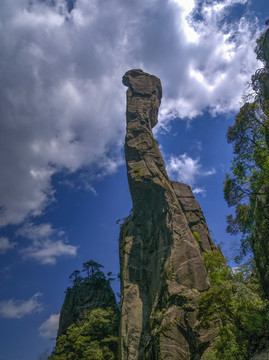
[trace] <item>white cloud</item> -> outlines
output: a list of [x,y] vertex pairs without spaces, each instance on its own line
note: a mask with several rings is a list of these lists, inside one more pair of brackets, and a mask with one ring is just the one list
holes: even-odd
[[10,242],[8,238],[6,237],[0,237],[0,254],[4,254],[7,251],[14,248],[16,244],[15,242]]
[[39,327],[39,335],[42,337],[46,338],[53,339],[57,337],[57,333],[59,324],[59,320],[60,314],[51,314],[49,318]]
[[[122,161],[119,149],[123,141],[125,125],[125,90],[120,79],[126,70],[139,67],[160,77],[163,85],[164,97],[161,113],[162,122],[177,116],[192,118],[206,109],[219,113],[237,109],[244,85],[257,65],[252,49],[254,45],[252,26],[256,21],[244,19],[227,23],[226,13],[233,4],[246,2],[237,0],[213,1],[200,6],[201,21],[194,23],[192,15],[198,8],[194,1],[187,2],[160,0],[138,0],[134,3],[123,0],[112,0],[108,2],[77,0],[74,9],[68,14],[63,0],[54,0],[55,6],[48,6],[48,2],[21,0],[2,0],[0,4],[0,38],[1,54],[0,77],[0,107],[1,111],[0,148],[1,185],[0,192],[0,226],[22,223],[27,217],[41,215],[48,204],[54,200],[54,191],[51,184],[51,176],[62,169],[68,174],[91,167],[98,168],[101,177],[115,172]],[[88,190],[93,189],[91,182]]]
[[[215,174],[216,172],[214,168],[210,170],[203,170],[199,158],[194,159],[189,156],[185,153],[178,156],[169,156],[166,167],[168,173],[171,178],[177,181],[185,183],[192,186],[203,176],[207,176]],[[196,193],[201,193],[205,191],[201,188],[197,188],[193,190]]]
[[37,293],[35,295],[28,300],[17,300],[13,299],[5,300],[0,301],[0,316],[6,318],[21,318],[29,314],[42,311],[43,307],[41,303],[39,303],[39,299],[38,298],[43,294]]
[[196,194],[202,194],[200,195],[205,196],[206,192],[207,191],[203,188],[199,187],[195,187],[193,190],[193,193]]
[[54,265],[57,261],[57,258],[63,256],[76,256],[77,252],[77,247],[72,245],[66,244],[63,240],[53,241],[49,240],[44,240],[34,243],[33,245],[26,248],[21,251],[25,259],[31,258],[45,265],[50,264]]
[[54,265],[57,261],[57,258],[64,256],[76,256],[77,252],[77,246],[75,246],[68,244],[64,231],[52,228],[51,224],[45,224],[33,225],[32,223],[28,223],[18,230],[17,235],[21,236],[28,239],[32,240],[32,244],[29,246],[24,248],[20,251],[24,259],[33,259],[44,265],[50,264]]
[[41,224],[37,225],[31,224],[33,223],[28,223],[18,230],[17,235],[20,235],[24,237],[35,241],[39,241],[41,239],[47,238],[52,236],[55,234],[56,230],[52,228],[52,225],[48,223]]

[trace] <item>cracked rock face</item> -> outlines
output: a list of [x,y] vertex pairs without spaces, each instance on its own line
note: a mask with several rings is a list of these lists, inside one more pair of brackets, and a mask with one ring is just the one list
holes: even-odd
[[128,179],[133,205],[132,213],[121,226],[120,240],[121,290],[122,294],[121,305],[121,360],[148,359],[152,360],[163,359],[171,360],[200,359],[205,350],[209,346],[211,338],[210,332],[200,333],[196,328],[197,322],[195,313],[198,294],[210,288],[207,274],[201,255],[202,251],[214,249],[203,214],[189,186],[169,180],[161,153],[152,133],[152,128],[156,125],[162,94],[160,79],[135,68],[127,72],[123,77],[123,84],[128,87],[127,97],[125,153]]

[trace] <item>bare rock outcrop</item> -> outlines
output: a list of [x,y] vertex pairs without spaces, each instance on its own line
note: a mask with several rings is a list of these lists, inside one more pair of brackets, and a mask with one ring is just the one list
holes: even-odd
[[122,294],[121,305],[121,360],[160,359],[173,360],[200,359],[210,343],[212,335],[210,331],[202,333],[197,330],[196,312],[198,295],[209,288],[209,282],[201,254],[202,251],[215,248],[209,234],[203,214],[189,186],[181,183],[171,182],[168,177],[158,145],[153,136],[152,131],[158,120],[158,110],[161,102],[162,92],[161,84],[159,79],[138,69],[127,71],[123,78],[123,84],[128,86],[126,115],[127,121],[125,147],[128,180],[133,204],[132,214],[121,225],[120,239],[121,290]]
[[202,252],[209,250],[217,249],[216,248],[209,234],[209,230],[207,226],[205,218],[198,202],[195,198],[192,191],[190,186],[183,183],[176,182],[171,180],[170,182],[176,195],[180,205],[186,217],[189,227],[193,234],[197,233],[199,236],[194,236],[199,244]]

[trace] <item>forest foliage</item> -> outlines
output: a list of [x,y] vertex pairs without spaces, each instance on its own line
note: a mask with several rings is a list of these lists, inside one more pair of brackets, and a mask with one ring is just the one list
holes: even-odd
[[76,322],[68,327],[66,333],[57,338],[56,345],[54,350],[49,360],[113,360],[117,358],[118,338],[118,314],[113,309],[109,308],[105,309],[97,308],[91,310],[85,311]]
[[[103,303],[99,303],[99,307],[92,308],[87,308],[85,304],[85,311],[82,311],[79,316],[61,335],[57,337],[55,347],[51,355],[48,359],[51,360],[112,360],[117,359],[119,323],[119,310],[115,302],[115,306],[107,304],[105,308]],[[82,271],[74,270],[69,277],[72,287],[68,287],[66,291],[69,295],[72,291],[78,292],[85,284],[94,291],[100,290],[105,292],[107,288],[105,285],[109,284],[116,279],[110,271],[106,276],[102,270],[103,266],[92,260],[83,263]]]
[[247,264],[232,268],[228,267],[221,252],[217,250],[203,252],[203,257],[208,273],[211,285],[209,290],[200,294],[198,305],[198,319],[200,322],[199,327],[205,329],[215,327],[219,335],[217,336],[213,345],[203,358],[205,360],[247,360],[267,347],[269,342],[269,312],[268,301],[264,299],[255,264],[252,260]]
[[227,266],[221,254],[215,251],[204,253],[203,257],[209,274],[211,288],[207,291],[200,295],[198,316],[202,329],[213,323],[219,330],[219,335],[211,348],[207,353],[205,360],[223,359],[232,360],[245,360],[267,348],[269,343],[269,308],[268,304],[269,294],[269,29],[258,39],[255,50],[257,57],[263,64],[262,68],[257,70],[251,79],[253,92],[251,102],[246,101],[236,116],[234,124],[228,128],[227,141],[233,145],[233,160],[230,174],[227,174],[224,189],[224,196],[228,206],[234,208],[234,213],[227,217],[227,232],[241,237],[241,251],[235,260],[240,264],[243,259],[248,259],[248,263],[232,269]]
[[233,235],[239,234],[241,238],[241,252],[237,258],[238,261],[242,260],[246,254],[253,254],[264,292],[269,299],[269,29],[257,40],[257,44],[255,51],[259,60],[262,61],[263,67],[257,70],[252,77],[253,101],[245,103],[241,108],[235,119],[234,125],[230,126],[227,133],[227,141],[233,145],[233,151],[234,155],[231,170],[231,174],[227,174],[224,189],[224,196],[229,206],[234,208],[234,214],[229,215],[227,218],[228,225],[226,230]]
[[[83,263],[83,266],[82,271],[76,270],[73,271],[69,277],[69,281],[73,284],[71,288],[69,286],[66,291],[70,291],[71,289],[73,287],[80,284],[84,282],[90,283],[94,284],[95,282],[97,285],[103,281],[106,281],[110,283],[113,281],[115,281],[117,277],[112,274],[112,272],[108,272],[106,276],[102,270],[103,266],[92,260]],[[84,275],[81,273],[86,273],[86,276],[82,276]]]

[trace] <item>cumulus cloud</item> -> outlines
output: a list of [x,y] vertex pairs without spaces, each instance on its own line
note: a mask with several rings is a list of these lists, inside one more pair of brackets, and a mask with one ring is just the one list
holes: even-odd
[[[250,23],[256,23],[245,18],[228,24],[225,20],[227,11],[236,3],[245,4],[243,0],[230,0],[206,2],[159,0],[138,0],[134,3],[123,0],[97,1],[77,0],[74,5],[68,0],[69,11],[64,0],[47,1],[2,0],[0,4],[0,39],[1,53],[0,76],[0,113],[1,117],[0,146],[1,187],[0,192],[0,226],[20,223],[28,217],[41,215],[48,204],[55,199],[50,177],[63,170],[68,174],[94,166],[99,169],[102,176],[115,172],[122,161],[118,146],[122,145],[124,129],[125,90],[120,80],[126,70],[139,67],[160,77],[163,83],[164,95],[161,117],[163,123],[172,117],[193,117],[209,107],[214,114],[236,109],[246,81],[257,65],[252,51],[254,35]],[[200,14],[199,21],[195,19],[197,8]]]
[[[208,176],[215,174],[216,170],[213,168],[209,170],[205,170],[203,169],[199,158],[194,159],[185,153],[178,156],[170,156],[168,159],[166,168],[168,173],[171,178],[177,181],[185,183],[193,187],[197,183],[201,177]],[[205,194],[205,189],[198,187],[193,189],[193,193],[199,193],[203,195]]]
[[4,318],[16,318],[18,319],[30,314],[33,313],[42,311],[43,307],[41,303],[39,302],[39,298],[42,294],[37,292],[34,296],[27,300],[18,300],[14,299],[4,300],[0,301],[0,316]]
[[8,238],[6,237],[0,237],[0,254],[4,254],[5,253],[9,250],[14,248],[16,244],[15,242],[10,242]]
[[20,228],[17,232],[17,235],[32,240],[32,242],[30,246],[24,248],[20,251],[24,259],[33,259],[42,264],[46,265],[48,264],[52,265],[56,264],[58,258],[64,256],[76,256],[77,252],[77,246],[75,246],[68,244],[65,233],[64,231],[54,229],[49,223],[36,225],[29,223]]
[[39,335],[42,337],[50,339],[54,339],[56,338],[59,324],[59,320],[60,314],[51,314],[49,318],[39,327]]

